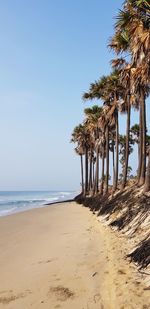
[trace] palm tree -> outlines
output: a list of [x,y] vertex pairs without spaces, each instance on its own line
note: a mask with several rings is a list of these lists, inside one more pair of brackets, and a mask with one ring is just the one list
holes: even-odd
[[122,75],[121,78],[124,83],[124,86],[127,90],[125,94],[124,103],[124,108],[127,113],[127,117],[126,132],[126,147],[125,160],[125,164],[123,174],[122,184],[122,188],[123,190],[126,184],[129,161],[129,149],[130,131],[131,113],[131,66],[129,65],[122,70],[121,75]]
[[[84,124],[80,124],[74,128],[72,135],[71,143],[72,142],[77,143],[77,147],[75,149],[76,153],[80,155],[81,161],[81,172],[82,190],[82,194],[83,192],[85,196],[86,195],[89,193],[89,186],[88,163],[88,157],[90,146],[90,138],[91,140],[90,133],[88,127],[86,123],[82,123]],[[82,157],[84,153],[85,159],[85,167],[84,171],[85,177],[83,177],[83,159]],[[84,178],[85,180],[85,185],[84,182]]]
[[100,107],[96,105],[95,105],[91,108],[86,108],[84,111],[84,112],[86,116],[86,122],[91,133],[92,139],[92,149],[93,147],[96,153],[96,161],[95,180],[93,185],[92,183],[92,166],[93,150],[91,150],[90,163],[90,188],[91,190],[93,186],[93,193],[95,193],[97,194],[99,190],[98,186],[99,182],[99,160],[100,146],[99,142],[100,138],[100,131],[98,127],[98,120],[102,112],[102,107]]
[[[117,70],[112,72],[109,76],[102,76],[99,80],[94,83],[90,84],[89,92],[84,93],[83,97],[85,101],[86,100],[91,100],[94,98],[98,99],[102,99],[104,101],[105,109],[102,110],[104,111],[103,116],[104,117],[100,117],[99,126],[102,132],[103,138],[106,142],[106,146],[103,142],[103,148],[105,145],[107,149],[103,149],[102,154],[102,173],[101,194],[103,190],[104,168],[104,164],[105,152],[106,154],[106,182],[105,191],[108,192],[109,169],[109,126],[115,123],[116,129],[116,136],[115,140],[116,144],[116,164],[115,173],[114,186],[114,190],[116,190],[118,181],[118,174],[119,154],[118,156],[119,151],[118,144],[119,136],[118,113],[118,101],[120,94],[120,88],[122,88],[120,84],[119,83],[119,76]],[[108,110],[109,112],[109,117],[107,114]],[[107,105],[107,110],[106,108]]]
[[[105,95],[106,85],[107,81],[107,77],[103,76],[103,77],[94,83],[91,83],[90,85],[89,92],[84,93],[83,95],[83,99],[85,100],[100,99],[104,99]],[[98,148],[99,142],[103,148],[102,151],[102,175],[101,182],[100,193],[103,193],[104,175],[104,167],[105,149],[105,142],[102,142],[102,140],[105,140],[106,142],[106,132],[105,128],[106,124],[106,118],[102,110],[101,114],[99,118],[99,124],[98,126],[102,134],[101,135],[101,140],[97,140],[96,144],[97,152],[97,159],[98,157],[98,152],[99,146]],[[108,149],[109,149],[107,146],[107,160],[106,158],[107,163],[106,167],[108,171],[109,160],[109,156]],[[97,160],[96,169],[96,173],[97,173],[99,165],[98,160]],[[98,177],[95,177],[96,181],[95,185],[98,186]],[[107,184],[107,179],[106,182]]]
[[[120,157],[120,162],[122,166],[122,171],[121,175],[122,175],[121,179],[122,181],[124,176],[124,172],[126,161],[126,136],[124,135],[120,135],[119,138],[120,149],[119,153]],[[129,146],[128,151],[129,157],[130,155],[133,151],[134,140],[133,139],[131,135],[129,137]],[[127,173],[127,177],[128,179],[128,174],[130,169],[128,165]]]
[[[123,165],[122,186],[122,190],[125,186],[129,169],[129,156],[132,150],[132,146],[135,142],[132,137],[133,133],[137,128],[130,129],[131,110],[132,106],[139,109],[139,129],[137,138],[138,142],[138,185],[145,184],[144,190],[149,190],[150,186],[150,160],[149,139],[146,135],[146,114],[145,103],[150,91],[150,32],[149,28],[150,22],[150,6],[149,1],[143,0],[125,0],[122,10],[120,10],[116,20],[114,35],[109,45],[117,54],[121,54],[121,58],[114,59],[112,62],[113,72],[107,76],[103,76],[98,80],[90,84],[89,91],[84,93],[83,100],[90,100],[95,99],[102,100],[103,104],[103,108],[96,106],[85,110],[85,114],[86,118],[82,126],[82,130],[77,138],[77,143],[76,152],[81,155],[82,149],[85,157],[85,180],[84,193],[88,194],[92,189],[93,193],[98,193],[99,189],[99,156],[102,160],[102,165],[100,193],[108,193],[109,175],[109,152],[111,149],[113,156],[113,190],[117,190],[119,163],[119,138],[120,144],[121,161]],[[118,111],[127,113],[126,136],[119,137],[119,130]],[[146,152],[148,148],[149,157],[147,170],[146,174]],[[96,162],[96,167],[94,172],[94,162]],[[128,62],[124,59],[127,55]],[[83,159],[81,165],[83,170]],[[104,188],[104,178],[105,180],[105,191]]]
[[[112,153],[113,170],[113,190],[116,191],[114,190],[116,178],[115,167],[115,138],[116,132],[114,127],[112,127],[112,129],[110,131],[110,139],[109,148]],[[118,184],[118,180],[117,178],[117,182]]]
[[[139,185],[143,184],[145,179],[146,161],[146,117],[145,108],[146,88],[149,82],[149,63],[150,53],[149,49],[150,41],[149,20],[149,16],[150,6],[148,1],[127,0],[124,4],[123,9],[118,13],[115,29],[115,34],[111,42],[111,47],[118,53],[127,51],[131,53],[131,68],[134,73],[132,77],[133,84],[129,88],[129,96],[134,89],[134,93],[139,100],[140,112],[140,144],[141,154],[139,157],[140,161],[139,166]],[[125,184],[125,178],[124,176],[123,188]],[[127,165],[126,170],[127,172]]]
[[83,167],[83,155],[84,153],[82,148],[78,147],[77,148],[76,146],[75,151],[80,157],[81,171],[81,180],[82,192],[80,193],[84,194],[84,182]]
[[[119,126],[118,111],[120,103],[120,99],[122,98],[122,94],[124,90],[123,87],[120,82],[120,71],[117,69],[116,69],[108,76],[107,91],[108,91],[111,103],[111,104],[114,109],[112,109],[111,114],[112,119],[111,120],[112,124],[115,125],[115,139],[116,157],[114,169],[114,175],[113,188],[114,192],[117,188],[118,182],[119,161]],[[114,66],[114,62],[113,60],[112,66]]]
[[[132,138],[134,141],[138,146],[138,163],[139,165],[140,159],[140,142],[139,144],[140,138],[139,139],[140,133],[140,131],[139,124],[136,124],[132,126],[130,130],[130,132],[132,136]],[[137,176],[139,180],[140,167],[138,165],[137,171]]]
[[[132,126],[130,131],[132,136],[132,138],[134,141],[138,146],[138,156],[139,158],[141,154],[140,151],[140,128],[138,124],[136,124]],[[150,138],[150,137],[147,133],[147,128],[146,130],[146,156],[150,155],[149,154]],[[138,165],[137,174],[139,180],[139,178],[140,168]],[[140,164],[140,159],[138,161]]]
[[82,138],[85,151],[85,190],[84,194],[87,195],[89,194],[89,151],[91,147],[91,137],[90,132],[88,126],[86,122],[84,122],[83,127],[82,134]]
[[82,194],[84,194],[84,183],[83,166],[83,156],[85,153],[85,151],[83,141],[83,126],[84,125],[80,124],[79,125],[75,127],[72,133],[71,143],[72,142],[77,143],[77,147],[75,147],[75,152],[79,155],[80,155],[81,171],[81,180],[82,190]]

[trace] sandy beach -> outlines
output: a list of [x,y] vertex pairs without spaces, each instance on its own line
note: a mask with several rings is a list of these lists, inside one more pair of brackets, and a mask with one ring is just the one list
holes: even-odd
[[0,218],[0,308],[13,309],[43,308],[52,309],[58,308],[65,309],[141,309],[150,308],[149,293],[141,279],[134,265],[128,263],[125,259],[126,250],[122,240],[119,236],[101,223],[97,219],[89,210],[73,202],[45,207]]

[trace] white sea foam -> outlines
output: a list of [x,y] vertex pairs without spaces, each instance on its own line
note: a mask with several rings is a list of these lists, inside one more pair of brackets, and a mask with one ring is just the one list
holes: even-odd
[[0,210],[0,217],[3,216],[7,215],[8,214],[14,213],[15,211],[16,209],[17,211],[17,207],[12,207],[14,208]]
[[75,192],[63,191],[37,191],[33,192],[29,191],[23,192],[17,191],[19,192],[11,192],[7,191],[9,192],[0,192],[0,216],[3,216],[18,212],[27,210],[39,207],[43,207],[45,204],[52,203],[56,201],[61,201],[73,198],[76,195]]

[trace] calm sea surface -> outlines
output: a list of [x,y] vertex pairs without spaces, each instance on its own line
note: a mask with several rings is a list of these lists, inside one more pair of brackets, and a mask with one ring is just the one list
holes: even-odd
[[0,191],[0,216],[5,216],[14,213],[27,210],[29,209],[42,207],[45,205],[44,204],[67,200],[74,198],[77,193],[78,192],[62,191]]

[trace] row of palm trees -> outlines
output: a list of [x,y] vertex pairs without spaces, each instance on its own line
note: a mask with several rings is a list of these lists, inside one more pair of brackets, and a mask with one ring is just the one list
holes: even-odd
[[[116,58],[111,61],[112,69],[110,75],[104,76],[90,85],[88,92],[83,94],[83,99],[88,100],[97,99],[103,102],[103,107],[95,106],[85,109],[85,118],[84,122],[75,128],[72,134],[72,141],[76,143],[76,152],[80,155],[81,161],[81,168],[82,192],[86,195],[90,193],[95,194],[99,193],[104,194],[108,193],[109,188],[110,168],[110,151],[112,152],[113,172],[113,191],[117,191],[119,176],[119,154],[121,150],[124,155],[122,164],[123,168],[122,175],[121,189],[125,189],[129,168],[129,157],[132,147],[132,143],[137,142],[138,146],[137,186],[143,186],[145,192],[150,190],[150,140],[147,135],[146,114],[146,100],[150,91],[150,0],[126,0],[118,14],[114,30],[114,34],[109,43],[109,47],[116,53]],[[119,115],[126,112],[126,136],[121,138],[119,131]],[[134,126],[131,130],[131,108],[139,110],[139,124]],[[101,158],[101,175],[99,175],[99,170],[100,160]],[[135,141],[132,137],[134,133],[136,137]],[[84,160],[85,168],[83,168],[83,156]],[[148,154],[148,163],[146,169],[147,158]]]

